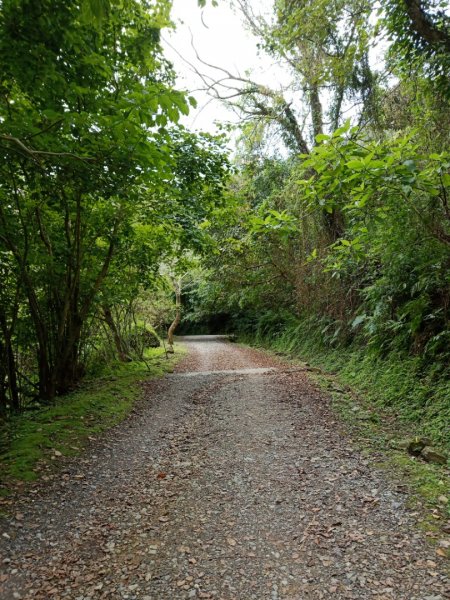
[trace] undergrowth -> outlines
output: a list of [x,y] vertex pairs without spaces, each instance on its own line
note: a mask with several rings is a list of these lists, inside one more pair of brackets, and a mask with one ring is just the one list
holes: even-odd
[[344,391],[333,383],[334,378],[323,374],[313,374],[313,376],[332,396],[334,410],[338,413],[342,420],[351,431],[351,435],[358,445],[362,453],[376,457],[376,463],[378,467],[388,472],[396,478],[408,483],[412,505],[422,504],[427,505],[434,512],[425,516],[424,525],[427,530],[432,530],[440,512],[450,518],[450,505],[448,501],[448,473],[440,466],[428,463],[409,454],[406,447],[411,437],[411,428],[407,422],[400,423],[395,415],[373,404],[367,395],[358,395],[352,390]]
[[408,427],[413,435],[424,435],[431,438],[434,442],[450,451],[450,372],[436,371],[425,366],[421,358],[393,352],[384,357],[369,347],[355,344],[348,346],[340,345],[336,347],[324,342],[323,330],[312,320],[299,321],[292,319],[283,323],[277,322],[266,323],[265,327],[257,327],[254,333],[245,332],[241,337],[242,340],[264,346],[291,356],[298,357],[323,370],[337,375],[340,381],[364,395],[370,405]]
[[[144,362],[112,363],[99,369],[95,374],[84,380],[80,389],[68,395],[58,398],[54,404],[23,413],[11,419],[2,427],[3,451],[0,457],[0,476],[7,486],[14,480],[32,481],[38,478],[43,468],[52,461],[56,461],[62,456],[77,455],[89,438],[116,425],[128,415],[140,394],[139,383],[147,379],[158,377],[171,370],[174,365],[185,353],[181,346],[176,346],[176,353],[166,358],[163,348],[152,348],[145,350]],[[3,494],[8,492],[5,486]]]
[[[402,444],[413,436],[420,435],[431,438],[434,444],[450,453],[450,381],[441,371],[439,375],[424,368],[421,358],[392,353],[384,358],[369,349],[357,345],[333,347],[324,341],[322,330],[312,320],[302,321],[289,318],[283,321],[269,320],[239,335],[240,341],[267,348],[321,369],[321,375],[312,373],[312,377],[332,395],[334,408],[351,431],[362,451],[381,456],[380,467],[400,476],[409,484],[412,501],[426,504],[430,509],[450,515],[450,504],[442,501],[448,494],[448,479],[446,469],[409,456]],[[431,532],[436,515],[432,512],[424,523],[426,529]]]

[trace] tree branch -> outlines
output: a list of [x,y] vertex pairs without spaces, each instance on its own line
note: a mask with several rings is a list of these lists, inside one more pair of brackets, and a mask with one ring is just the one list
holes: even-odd
[[432,46],[444,46],[450,52],[450,34],[446,31],[437,27],[429,16],[424,10],[422,5],[421,0],[404,0],[406,11],[410,19],[412,28],[417,35]]
[[22,152],[24,154],[28,156],[33,160],[38,163],[40,163],[40,158],[45,157],[53,157],[62,158],[66,157],[75,159],[84,162],[92,162],[96,159],[87,157],[83,157],[67,152],[58,152],[44,151],[36,150],[27,146],[19,139],[13,136],[6,134],[0,134],[0,139],[4,140],[13,144],[19,148]]

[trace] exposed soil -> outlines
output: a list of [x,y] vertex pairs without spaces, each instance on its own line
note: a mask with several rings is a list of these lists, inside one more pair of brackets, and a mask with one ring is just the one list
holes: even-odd
[[323,394],[302,373],[253,349],[244,349],[213,337],[185,338],[190,353],[173,374],[145,385],[145,400],[130,418],[104,436],[80,458],[67,460],[61,474],[53,481],[41,484],[16,499],[12,518],[3,520],[0,598],[95,600],[99,599],[170,600],[193,598],[233,600],[296,600],[311,599],[442,600],[450,595],[444,560],[415,525],[417,516],[407,508],[406,494],[361,456],[341,430]]

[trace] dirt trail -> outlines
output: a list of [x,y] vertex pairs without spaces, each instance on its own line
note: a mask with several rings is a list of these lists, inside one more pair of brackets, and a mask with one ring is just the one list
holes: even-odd
[[146,400],[131,418],[108,434],[80,458],[69,462],[62,477],[18,502],[17,511],[22,517],[6,522],[0,548],[3,557],[0,598],[95,600],[99,599],[170,600],[193,598],[233,600],[373,599],[378,600],[443,600],[450,597],[450,589],[443,562],[415,526],[415,516],[405,507],[407,497],[355,450],[348,438],[342,436],[323,396],[300,372],[290,372],[287,366],[255,350],[240,348],[215,337],[185,338],[190,353],[174,374],[146,385]]

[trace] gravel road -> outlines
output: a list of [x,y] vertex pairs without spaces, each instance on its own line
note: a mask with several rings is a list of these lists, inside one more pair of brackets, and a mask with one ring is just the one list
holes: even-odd
[[323,394],[299,371],[256,350],[238,347],[215,336],[183,338],[190,351],[171,376],[145,384],[144,400],[127,420],[92,445],[81,457],[66,460],[60,476],[16,500],[15,518],[4,519],[1,546],[0,599],[72,600],[178,600],[196,598],[219,600],[297,600],[316,599],[443,600],[450,595],[444,560],[417,527],[404,492],[362,457],[341,430]]

